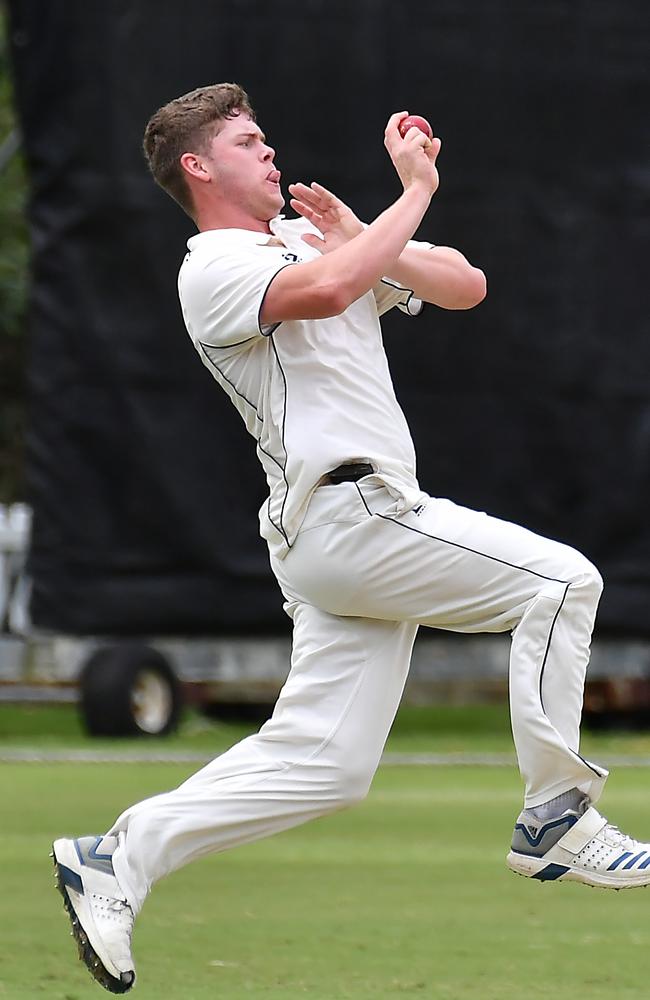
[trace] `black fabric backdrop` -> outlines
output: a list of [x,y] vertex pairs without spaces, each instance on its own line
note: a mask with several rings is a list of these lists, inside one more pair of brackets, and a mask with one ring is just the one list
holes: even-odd
[[246,86],[287,180],[319,178],[370,220],[399,192],[398,184],[382,147],[383,126],[390,112],[404,108],[429,116],[444,141],[440,162],[442,183],[420,235],[458,247],[488,273],[489,297],[478,309],[460,314],[429,307],[418,321],[391,316],[384,325],[394,379],[418,447],[420,480],[428,491],[523,523],[581,548],[602,570],[607,585],[598,622],[603,630],[650,634],[650,527],[648,520],[650,429],[648,285],[650,7],[645,0],[578,0],[413,2],[320,0],[223,0],[219,4],[144,0],[91,4],[77,0],[15,0],[9,5],[17,98],[32,181],[33,293],[31,335],[30,489],[35,512],[32,614],[37,625],[77,633],[210,633],[285,629],[280,599],[257,528],[257,510],[266,489],[250,437],[198,358],[183,328],[176,296],[176,272],[193,225],[148,178],[139,147],[145,120],[160,104],[200,84],[234,79]]

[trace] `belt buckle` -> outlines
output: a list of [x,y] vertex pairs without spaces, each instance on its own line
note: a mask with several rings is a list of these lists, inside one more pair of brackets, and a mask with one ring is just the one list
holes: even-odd
[[328,481],[333,485],[337,485],[346,482],[355,482],[374,471],[373,467],[368,463],[348,463],[338,467],[327,474]]

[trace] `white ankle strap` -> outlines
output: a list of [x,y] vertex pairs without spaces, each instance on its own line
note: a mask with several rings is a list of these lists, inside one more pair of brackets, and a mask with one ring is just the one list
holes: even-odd
[[607,820],[591,805],[584,814],[558,842],[558,846],[576,855],[607,825]]

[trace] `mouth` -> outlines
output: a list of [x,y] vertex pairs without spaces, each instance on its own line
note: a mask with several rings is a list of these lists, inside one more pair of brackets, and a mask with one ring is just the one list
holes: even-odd
[[281,177],[281,173],[278,169],[274,169],[267,175],[266,180],[273,184],[278,185]]

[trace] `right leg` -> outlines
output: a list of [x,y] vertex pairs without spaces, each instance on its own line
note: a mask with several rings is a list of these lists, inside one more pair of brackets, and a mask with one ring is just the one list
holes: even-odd
[[292,667],[271,718],[259,731],[222,754],[173,791],[143,801],[124,811],[107,834],[120,840],[113,858],[116,875],[133,909],[137,913],[152,884],[170,872],[203,855],[253,841],[353,803],[365,796],[375,771],[403,691],[417,628],[412,624],[338,617],[296,602],[289,607],[294,623]]
[[134,909],[139,909],[152,884],[168,873],[205,854],[223,850],[267,836],[356,802],[365,796],[378,763],[404,687],[417,625],[336,617],[297,602],[289,607],[294,621],[292,668],[270,720],[254,735],[247,738],[208,764],[174,791],[148,799],[125,810],[108,833],[120,837],[114,860],[116,875]]
[[82,959],[98,982],[113,992],[127,992],[136,981],[130,943],[133,920],[154,882],[196,858],[264,837],[354,803],[365,796],[376,769],[404,687],[417,628],[414,624],[337,617],[295,600],[287,605],[294,621],[292,667],[271,719],[260,730],[210,763],[175,790],[146,800],[127,809],[104,837],[56,840],[53,851],[58,881]]

